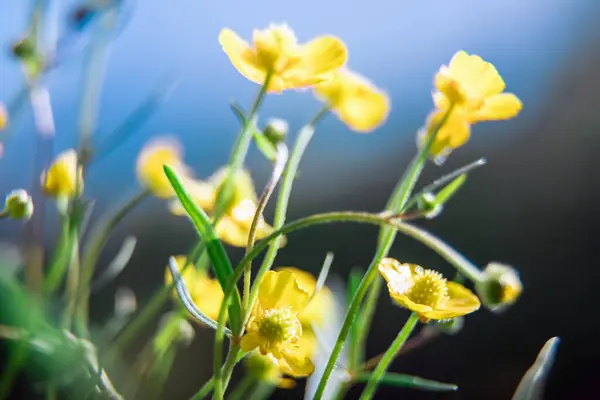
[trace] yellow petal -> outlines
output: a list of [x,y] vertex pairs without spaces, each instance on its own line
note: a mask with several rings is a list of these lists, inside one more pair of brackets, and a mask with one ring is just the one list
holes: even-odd
[[296,383],[297,382],[293,379],[287,378],[281,378],[277,386],[278,388],[283,389],[290,389],[295,387]]
[[268,271],[264,276],[260,284],[259,291],[259,301],[263,309],[286,307],[290,307],[292,311],[298,313],[305,307],[309,299],[309,293],[305,290],[301,288],[294,275],[290,272],[284,271],[280,272],[272,271]]
[[256,53],[249,45],[246,41],[242,40],[235,32],[226,28],[219,33],[219,42],[223,50],[227,55],[234,66],[244,77],[253,82],[260,84],[264,83],[267,71],[264,66],[259,64]]
[[495,67],[490,63],[485,61],[480,57],[476,55],[470,55],[463,51],[458,51],[452,59],[449,65],[449,71],[452,77],[458,81],[467,91],[471,95],[477,97],[485,97],[500,93],[504,90],[505,84]]
[[302,62],[298,67],[303,69],[309,75],[322,75],[330,73],[340,68],[346,63],[347,57],[347,50],[344,44],[339,38],[332,36],[321,36],[301,46],[300,55]]
[[160,138],[152,141],[145,145],[138,157],[136,168],[138,179],[142,185],[146,187],[155,196],[161,198],[170,198],[176,194],[164,172],[164,166],[167,165],[173,169],[177,173],[180,178],[185,178],[189,173],[188,168],[183,164],[181,147],[175,139],[169,138]]
[[240,224],[228,215],[224,215],[216,224],[215,229],[218,237],[224,242],[232,246],[245,248],[247,246],[249,231],[246,227]]
[[[245,200],[252,200],[255,204],[258,200],[253,180],[249,172],[244,169],[239,169],[234,178],[234,188],[231,200],[231,207],[233,207]],[[223,167],[216,171],[208,180],[208,181],[215,189],[218,192],[225,179],[227,176],[227,167]]]
[[[465,144],[470,137],[471,130],[467,115],[461,109],[456,108],[446,120],[444,124],[439,130],[430,149],[430,154],[437,163],[440,165],[453,150]],[[446,111],[435,111],[428,117],[428,128],[419,132],[418,141],[420,147],[424,146],[428,140],[428,136],[433,132],[434,127],[442,121]]]
[[240,346],[243,351],[248,352],[253,350],[259,346],[261,342],[261,339],[259,334],[255,332],[250,332],[245,335],[242,338],[240,342]]
[[482,107],[474,113],[470,115],[470,122],[473,123],[492,120],[506,120],[514,117],[522,110],[522,103],[517,96],[511,93],[502,93],[491,96],[485,99]]
[[0,104],[0,131],[1,131],[7,127],[9,118],[8,113],[5,107],[1,102]]
[[365,133],[372,131],[385,121],[390,109],[390,102],[388,96],[365,77],[346,69],[341,69],[334,73],[330,79],[314,87],[315,95],[332,106],[335,114],[352,129],[358,132]]
[[412,301],[406,296],[402,294],[395,292],[393,288],[388,284],[388,289],[393,300],[399,305],[405,308],[418,313],[422,314],[432,312],[433,308],[427,305],[416,303]]
[[303,355],[291,348],[287,348],[280,353],[282,357],[284,362],[280,362],[279,365],[282,371],[287,374],[294,377],[301,377],[308,376],[314,372],[314,365],[310,358]]
[[477,296],[471,291],[462,285],[455,282],[447,282],[449,299],[443,307],[449,310],[452,310],[457,313],[456,316],[468,314],[479,309],[480,305],[480,302]]

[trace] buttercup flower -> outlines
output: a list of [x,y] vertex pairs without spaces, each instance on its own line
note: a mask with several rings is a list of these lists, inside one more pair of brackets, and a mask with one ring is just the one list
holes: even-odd
[[384,122],[390,110],[390,102],[388,96],[380,89],[364,77],[347,69],[343,68],[333,73],[331,79],[317,85],[313,89],[316,96],[331,106],[334,113],[353,130],[364,133],[372,131]]
[[447,320],[470,313],[479,309],[480,305],[479,299],[469,290],[460,284],[453,282],[449,282],[438,272],[426,269],[414,264],[403,264],[393,258],[384,258],[379,265],[378,269],[387,282],[390,295],[399,305],[417,313],[420,319],[424,322],[431,320]]
[[439,131],[432,148],[431,153],[436,159],[438,163],[442,162],[451,151],[461,146],[468,141],[470,134],[470,125],[485,121],[510,119],[516,116],[522,108],[522,103],[515,94],[503,92],[506,84],[494,66],[477,55],[470,55],[463,51],[459,51],[454,56],[448,66],[442,66],[435,78],[435,84],[437,91],[433,93],[433,99],[437,109],[429,117],[428,128],[419,133],[419,143],[423,145],[435,126],[440,122],[452,105],[452,111],[443,127]]
[[511,266],[498,263],[489,263],[483,271],[483,279],[475,284],[475,288],[478,294],[487,308],[493,311],[499,311],[514,303],[518,298],[522,292],[523,286],[517,271]]
[[0,131],[2,131],[7,126],[8,122],[8,113],[4,105],[5,104],[0,103]]
[[305,271],[292,267],[281,267],[276,270],[291,272],[296,278],[301,288],[308,292],[311,297],[310,301],[298,317],[305,330],[310,329],[311,324],[322,325],[326,322],[333,310],[334,304],[334,300],[332,292],[325,285],[320,289],[318,293],[314,294],[316,288],[317,282],[313,275]]
[[146,144],[138,156],[136,170],[139,182],[151,192],[155,196],[161,198],[168,198],[173,197],[175,193],[167,177],[164,172],[164,165],[171,167],[181,177],[185,179],[190,175],[189,169],[182,161],[182,151],[180,145],[173,139],[167,139],[163,138],[154,140]]
[[[229,206],[226,208],[225,212],[216,225],[215,230],[220,239],[233,246],[240,247],[246,247],[250,229],[257,207],[258,197],[251,177],[247,170],[239,170],[234,178],[234,187]],[[222,168],[209,178],[207,182],[197,181],[190,181],[186,184],[186,188],[194,201],[209,215],[216,206],[217,194],[226,176],[226,168]],[[273,228],[265,222],[261,215],[256,230],[256,238],[261,239],[273,232]],[[170,207],[171,212],[176,215],[187,215],[179,200],[175,199],[171,202]]]
[[68,198],[79,195],[83,192],[84,185],[81,167],[77,172],[77,152],[73,149],[69,149],[58,155],[54,162],[47,171],[44,171],[41,176],[41,187],[43,192],[50,197],[59,198]]
[[286,24],[278,25],[271,24],[267,29],[254,31],[252,46],[241,38],[233,31],[227,28],[222,30],[219,36],[219,42],[235,68],[244,76],[251,81],[262,85],[270,71],[271,75],[268,92],[280,92],[287,89],[298,89],[308,87],[326,80],[331,73],[345,64],[347,57],[347,53],[344,43],[338,38],[331,36],[321,36],[305,44],[299,44],[293,31]]
[[241,339],[240,346],[245,351],[250,351],[258,348],[263,355],[270,354],[274,357],[281,371],[291,376],[298,377],[310,375],[315,369],[310,357],[301,353],[298,343],[303,333],[301,324],[297,315],[302,311],[309,301],[309,293],[301,288],[293,273],[285,271],[268,271],[260,282],[258,297],[247,324],[246,333]]
[[[198,271],[193,265],[189,265],[184,270],[183,267],[187,257],[179,254],[175,259],[180,271],[182,271],[181,275],[189,291],[194,303],[205,315],[214,320],[218,318],[221,304],[224,298],[224,294],[221,286],[218,280],[209,277],[206,271]],[[171,284],[172,278],[168,265],[165,274],[165,281],[167,285]],[[176,298],[177,296],[175,289],[173,293]]]

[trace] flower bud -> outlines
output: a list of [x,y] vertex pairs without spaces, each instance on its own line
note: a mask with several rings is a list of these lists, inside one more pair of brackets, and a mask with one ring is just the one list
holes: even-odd
[[[182,317],[176,312],[172,311],[167,313],[160,319],[158,331],[165,335],[169,336],[171,340],[181,343],[185,346],[189,346],[192,342],[195,336],[195,331],[193,327],[187,319]],[[172,330],[168,329],[168,326],[175,323],[175,325],[172,325],[178,329]]]
[[32,200],[28,193],[22,189],[12,190],[6,197],[3,214],[15,220],[29,220],[33,214],[34,208]]
[[14,56],[20,59],[25,59],[30,58],[35,55],[36,49],[35,42],[31,36],[26,36],[13,44],[12,48],[12,52]]
[[432,219],[438,216],[441,212],[443,208],[442,204],[437,201],[436,196],[432,193],[428,192],[421,195],[417,200],[419,210],[423,212],[424,216],[428,219]]
[[464,317],[460,316],[449,320],[438,321],[438,323],[432,326],[437,331],[447,335],[454,335],[458,333],[463,328],[464,324]]
[[514,303],[522,292],[523,286],[518,273],[515,269],[510,266],[498,263],[489,263],[483,272],[483,279],[476,283],[475,287],[477,293],[486,307],[493,311],[499,311]]
[[73,149],[69,149],[59,155],[47,171],[44,171],[41,177],[41,186],[44,193],[48,196],[56,198],[68,198],[82,194],[84,184],[81,166],[78,168],[77,152]]
[[288,123],[284,119],[273,118],[268,120],[263,132],[266,137],[275,145],[285,140],[289,130]]

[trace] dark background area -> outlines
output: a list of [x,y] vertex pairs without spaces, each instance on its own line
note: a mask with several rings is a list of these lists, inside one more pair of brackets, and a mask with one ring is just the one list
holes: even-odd
[[[514,121],[476,125],[469,145],[455,152],[443,167],[428,166],[421,183],[427,183],[448,171],[485,156],[489,164],[473,173],[460,193],[436,220],[418,223],[448,242],[481,267],[494,260],[516,266],[526,287],[516,306],[499,315],[483,310],[467,317],[460,335],[443,337],[396,360],[392,370],[460,385],[458,393],[440,394],[381,388],[377,398],[436,399],[508,399],[547,338],[561,336],[558,356],[547,386],[546,399],[595,398],[600,377],[597,314],[599,272],[596,258],[600,224],[600,174],[597,163],[599,149],[600,31],[596,24],[600,3],[593,0],[467,1],[409,1],[330,2],[306,1],[283,5],[271,0],[233,6],[217,2],[147,0],[129,5],[130,23],[113,44],[98,123],[101,131],[109,131],[171,73],[182,74],[183,82],[172,98],[140,133],[99,164],[86,183],[87,195],[97,199],[95,218],[133,190],[135,157],[145,140],[166,132],[179,136],[186,147],[186,160],[203,178],[225,162],[238,124],[226,105],[235,98],[246,105],[257,88],[237,74],[221,51],[216,40],[220,27],[229,26],[248,38],[253,28],[284,19],[295,29],[301,41],[321,33],[334,33],[345,40],[351,52],[349,65],[388,90],[392,100],[392,113],[386,125],[369,136],[351,133],[332,115],[320,126],[300,168],[289,211],[289,220],[317,212],[336,210],[380,211],[415,150],[414,135],[430,108],[431,77],[460,48],[492,60],[506,80],[508,90],[522,97],[525,109]],[[135,234],[139,243],[129,266],[120,277],[92,300],[92,318],[100,326],[112,310],[115,289],[121,286],[131,287],[142,304],[161,285],[168,256],[185,252],[196,238],[188,220],[169,216],[164,203],[152,199],[131,214],[115,231],[99,265],[104,267],[126,236]],[[280,252],[276,265],[293,265],[317,273],[326,251],[335,252],[333,273],[345,280],[351,267],[368,265],[374,250],[378,230],[371,226],[331,225],[290,234],[288,246]],[[57,124],[55,152],[76,145],[80,79],[83,56],[77,55],[48,78]],[[168,387],[169,399],[189,398],[211,373],[212,332],[199,329],[193,346],[179,356]],[[31,181],[35,136],[30,112],[25,113],[0,162],[2,193]],[[382,295],[367,348],[370,357],[385,350],[409,315]],[[287,118],[295,131],[320,108],[307,92],[268,97],[262,115]],[[453,270],[433,252],[400,234],[390,255],[451,274]],[[27,2],[4,2],[0,16],[0,42],[6,47],[23,32],[28,16]],[[18,68],[6,51],[0,59],[0,100],[8,102],[22,84]],[[267,180],[269,165],[254,148],[247,161],[259,188]],[[0,226],[2,241],[18,244],[20,225],[6,222]],[[52,243],[58,227],[49,207],[46,231],[48,245]],[[63,28],[65,13],[75,1],[68,1],[56,9],[58,31]],[[300,397],[301,385],[296,391],[277,391],[275,398]],[[357,387],[348,398],[359,397]],[[137,349],[133,346],[128,357],[134,357]],[[235,260],[242,253],[231,251]]]

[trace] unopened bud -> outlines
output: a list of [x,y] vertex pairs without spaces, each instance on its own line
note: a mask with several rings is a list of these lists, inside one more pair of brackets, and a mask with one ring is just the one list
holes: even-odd
[[[159,331],[166,335],[171,333],[170,339],[177,341],[185,346],[190,345],[195,336],[195,331],[193,327],[187,319],[182,317],[176,312],[167,312],[161,319],[159,323]],[[168,330],[166,326],[174,323],[176,324],[176,330]]]
[[484,305],[489,309],[493,311],[499,311],[509,306],[514,303],[522,292],[523,286],[518,273],[513,267],[498,263],[489,263],[483,272],[483,279],[475,284],[475,288]]
[[274,144],[284,141],[288,133],[289,129],[288,123],[284,119],[273,118],[268,120],[263,132],[266,137]]
[[0,105],[0,131],[4,130],[8,124],[8,122],[9,118],[8,113],[5,107],[1,102]]
[[423,193],[417,200],[418,209],[423,212],[424,216],[428,219],[432,219],[439,215],[444,207],[437,201],[436,196],[432,193]]
[[26,59],[30,58],[35,55],[36,49],[35,42],[31,36],[26,36],[13,44],[12,48],[12,52],[14,56],[20,59]]
[[12,190],[7,196],[6,195],[4,209],[3,213],[10,218],[17,220],[26,220],[30,219],[34,211],[34,207],[32,199],[26,191],[22,189]]

